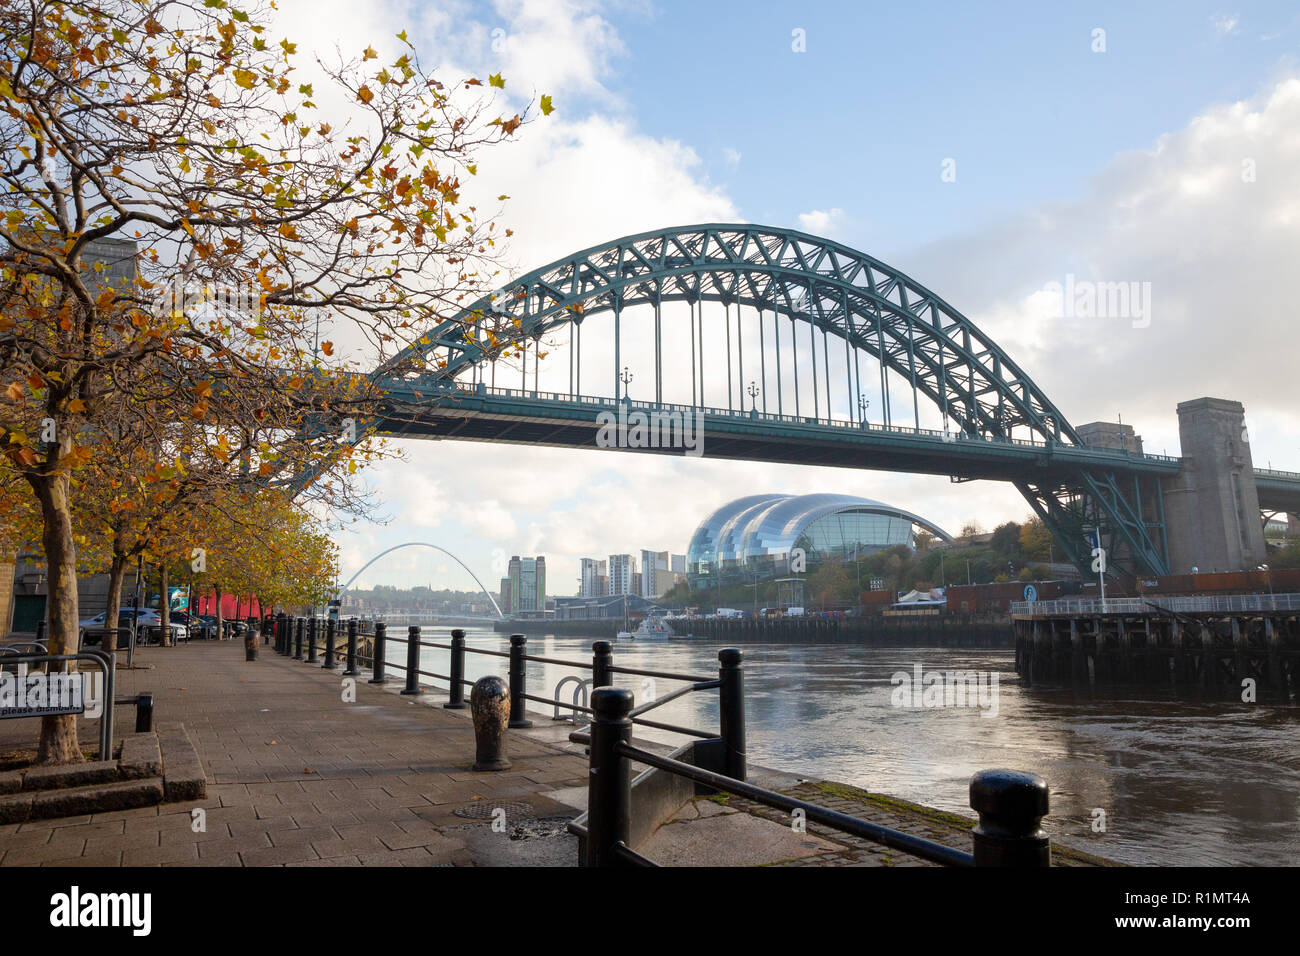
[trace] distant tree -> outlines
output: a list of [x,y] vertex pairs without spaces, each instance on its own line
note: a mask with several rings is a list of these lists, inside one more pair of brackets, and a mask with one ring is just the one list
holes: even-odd
[[999,554],[1011,557],[1020,553],[1020,525],[1013,521],[998,526],[994,531],[989,543],[991,548]]
[[971,519],[965,523],[962,527],[959,537],[963,542],[969,544],[978,536],[983,534],[983,530],[978,521]]

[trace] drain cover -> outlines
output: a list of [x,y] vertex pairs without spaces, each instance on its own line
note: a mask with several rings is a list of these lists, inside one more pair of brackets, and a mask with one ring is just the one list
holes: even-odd
[[477,819],[482,820],[491,819],[497,809],[504,810],[507,820],[525,816],[530,817],[534,815],[535,811],[529,804],[517,802],[495,802],[488,800],[482,800],[460,806],[451,811],[456,816],[468,819]]

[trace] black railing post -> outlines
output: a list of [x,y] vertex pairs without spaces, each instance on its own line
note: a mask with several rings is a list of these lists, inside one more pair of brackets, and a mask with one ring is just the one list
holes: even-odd
[[306,659],[307,663],[314,664],[319,662],[317,650],[317,641],[318,619],[313,616],[307,621],[308,655]]
[[324,662],[321,665],[323,669],[329,669],[333,670],[335,666],[336,654],[335,641],[336,643],[336,629],[337,623],[334,618],[329,618],[326,623],[326,638]]
[[348,622],[347,635],[346,664],[343,676],[357,676],[357,663],[358,621],[354,618],[350,618]]
[[409,625],[408,632],[406,674],[406,684],[401,693],[405,695],[418,695],[422,693],[418,678],[421,627],[414,625]]
[[1049,808],[1049,794],[1046,782],[1040,776],[1011,770],[989,770],[976,773],[971,780],[969,790],[969,804],[979,814],[979,822],[973,830],[974,860],[977,866],[1040,867],[1050,866],[1050,842],[1040,825]]
[[385,682],[385,676],[384,672],[386,648],[386,623],[376,621],[374,638],[372,646],[372,677],[369,683],[376,684],[381,684]]
[[723,741],[724,755],[723,771],[726,775],[742,781],[746,779],[746,743],[744,701],[743,652],[736,648],[724,648],[718,652],[720,685],[719,697],[720,735]]
[[613,679],[612,668],[613,664],[612,651],[612,643],[608,641],[598,641],[593,643],[593,689],[598,687],[613,686]]
[[533,726],[532,721],[526,718],[524,695],[526,691],[526,637],[521,634],[514,634],[510,636],[509,678],[510,700],[510,713],[509,728],[528,728]]
[[147,733],[153,730],[154,699],[152,693],[143,693],[138,696],[136,706],[136,733]]
[[630,761],[616,751],[617,744],[630,742],[633,726],[629,714],[633,707],[633,694],[624,688],[602,687],[592,693],[593,720],[590,726],[590,754],[587,835],[586,853],[582,865],[590,867],[616,866],[624,864],[614,851],[618,843],[627,844],[630,832]]
[[453,629],[451,633],[450,674],[449,700],[443,705],[447,709],[464,709],[466,705],[464,698],[464,689],[465,633],[464,629]]
[[296,617],[287,619],[293,633],[286,633],[286,643],[292,645],[294,659],[299,660],[304,660],[304,632],[305,624],[303,618]]

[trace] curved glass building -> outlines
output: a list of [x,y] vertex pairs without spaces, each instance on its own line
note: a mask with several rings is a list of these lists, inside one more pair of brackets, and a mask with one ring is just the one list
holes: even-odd
[[913,547],[917,528],[948,541],[952,536],[918,516],[874,500],[839,494],[760,494],[737,499],[717,509],[702,522],[693,534],[687,553],[687,574],[693,587],[711,587],[789,573],[790,555],[796,547],[804,551],[809,572],[826,559],[849,559],[898,545]]

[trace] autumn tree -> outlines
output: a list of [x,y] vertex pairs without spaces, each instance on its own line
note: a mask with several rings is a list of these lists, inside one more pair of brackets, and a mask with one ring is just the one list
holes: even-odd
[[[363,421],[380,397],[372,380],[352,372],[405,344],[414,330],[492,287],[495,222],[462,200],[462,179],[477,172],[476,152],[515,133],[528,114],[495,115],[493,94],[475,77],[445,84],[422,70],[411,48],[387,63],[369,46],[355,60],[315,65],[313,78],[300,75],[294,42],[269,36],[263,10],[230,6],[223,0],[96,0],[82,4],[16,0],[0,6],[0,450],[30,487],[39,508],[47,569],[50,651],[65,654],[76,647],[77,616],[73,473],[86,466],[133,402],[146,401],[160,423],[194,423],[166,460],[187,473],[193,458],[222,459],[233,473],[292,486],[327,503],[346,503],[358,457],[366,454],[339,421]],[[38,759],[47,763],[80,760],[74,716],[44,717]],[[324,116],[317,100],[351,102],[351,114]],[[316,349],[316,331],[323,321],[327,334]]]
[[1027,519],[1020,527],[1019,537],[1021,547],[1026,557],[1033,559],[1048,559],[1051,555],[1051,549],[1053,541],[1052,534],[1040,518],[1035,516]]

